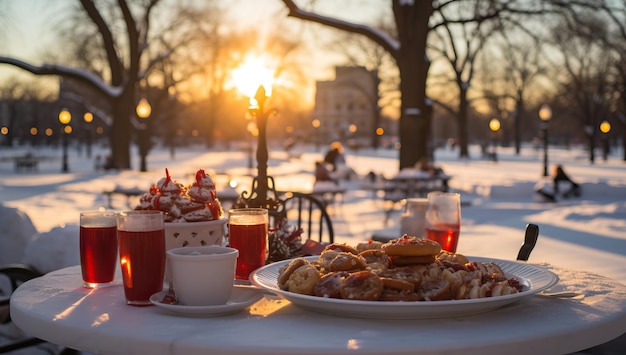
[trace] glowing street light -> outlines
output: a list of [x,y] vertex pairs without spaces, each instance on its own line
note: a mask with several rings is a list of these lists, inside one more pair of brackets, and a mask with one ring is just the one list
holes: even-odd
[[70,112],[65,108],[60,111],[58,117],[59,121],[63,126],[63,145],[62,168],[62,172],[69,172],[68,161],[68,136],[71,131],[71,127],[69,124],[72,118]]
[[147,100],[148,99],[142,98],[138,103],[136,107],[136,113],[138,117],[143,119],[148,118],[151,114],[151,106]]
[[548,171],[548,134],[549,122],[552,116],[552,112],[550,106],[545,104],[540,107],[538,115],[542,123],[541,128],[542,128],[544,145],[544,159],[543,176],[549,176]]
[[606,120],[602,122],[601,121],[600,127],[599,125],[600,130],[603,134],[607,134],[610,132],[611,128],[611,124],[607,121]]

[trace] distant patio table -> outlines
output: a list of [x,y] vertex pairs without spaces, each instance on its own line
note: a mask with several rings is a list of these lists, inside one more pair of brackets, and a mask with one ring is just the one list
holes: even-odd
[[405,196],[403,197],[425,197],[430,191],[448,191],[449,187],[448,186],[449,180],[453,177],[443,174],[435,174],[435,175],[413,168],[406,168],[399,171],[395,176],[388,180],[388,189],[399,189],[403,191]]
[[497,310],[475,315],[432,319],[395,320],[349,318],[307,311],[272,295],[267,295],[249,308],[233,315],[211,318],[177,316],[165,313],[158,307],[133,307],[125,304],[122,285],[118,278],[112,287],[94,290],[81,287],[80,266],[75,266],[59,270],[29,281],[18,288],[11,298],[11,316],[17,326],[36,337],[78,350],[104,354],[274,354],[416,354],[552,354],[576,352],[614,339],[626,331],[626,287],[605,277],[589,273],[560,268],[545,263],[544,267],[556,273],[561,278],[558,286],[586,294],[583,300],[560,299],[536,295]]

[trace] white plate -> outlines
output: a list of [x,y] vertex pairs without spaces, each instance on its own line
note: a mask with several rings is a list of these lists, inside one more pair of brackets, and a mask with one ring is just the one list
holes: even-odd
[[[294,304],[309,310],[336,315],[363,318],[400,319],[438,318],[467,315],[481,313],[494,310],[518,301],[554,286],[558,281],[558,276],[551,272],[539,267],[525,263],[477,257],[468,257],[472,261],[488,263],[492,261],[499,265],[508,277],[515,277],[524,285],[525,290],[516,294],[485,298],[461,300],[402,302],[364,301],[326,298],[293,293],[279,289],[277,285],[279,270],[282,266],[290,262],[290,260],[283,261],[267,265],[254,271],[250,278],[252,284],[277,294]],[[316,260],[318,257],[308,257],[309,260]]]
[[185,316],[206,317],[210,317],[221,316],[235,313],[240,311],[260,300],[263,296],[261,292],[251,287],[239,287],[233,286],[232,294],[230,299],[226,304],[213,306],[190,306],[175,304],[168,304],[160,302],[168,291],[166,290],[153,294],[150,298],[151,303],[160,308],[169,312]]

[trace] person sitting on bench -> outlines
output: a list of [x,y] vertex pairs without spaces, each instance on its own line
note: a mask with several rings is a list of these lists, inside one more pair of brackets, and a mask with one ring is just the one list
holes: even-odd
[[553,181],[554,187],[554,195],[558,195],[560,191],[560,184],[563,183],[570,186],[569,188],[561,194],[565,199],[573,196],[580,197],[580,186],[569,177],[565,172],[562,165],[556,165]]

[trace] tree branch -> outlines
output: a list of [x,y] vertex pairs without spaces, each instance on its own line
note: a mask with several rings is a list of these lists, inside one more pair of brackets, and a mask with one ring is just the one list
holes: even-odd
[[363,35],[375,42],[389,52],[395,57],[401,44],[395,39],[384,32],[370,26],[352,23],[321,15],[300,9],[296,3],[292,0],[282,0],[289,10],[289,16],[317,23],[345,31]]
[[120,85],[124,79],[123,66],[116,50],[112,33],[96,7],[93,0],[80,0],[83,7],[95,25],[96,25],[101,36],[111,72],[111,81],[112,85]]
[[119,86],[113,87],[105,83],[101,78],[90,72],[78,69],[52,64],[44,64],[40,66],[36,66],[14,58],[6,57],[0,57],[0,63],[9,64],[29,72],[35,75],[52,75],[76,79],[86,83],[92,86],[109,98],[115,98],[120,96],[122,92],[122,87]]

